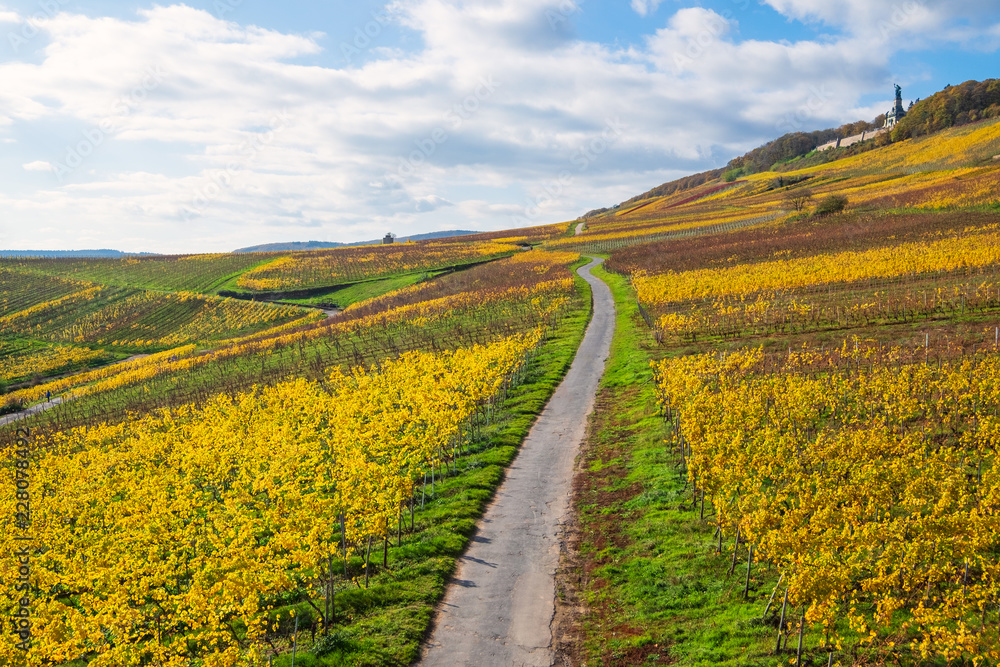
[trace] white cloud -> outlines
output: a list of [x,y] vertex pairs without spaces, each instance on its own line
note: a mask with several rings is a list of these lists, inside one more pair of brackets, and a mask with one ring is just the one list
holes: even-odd
[[415,210],[418,212],[428,212],[436,210],[440,208],[454,206],[453,202],[451,202],[443,198],[436,195],[430,195],[416,198],[416,203]]
[[33,171],[50,172],[55,171],[55,167],[50,162],[39,160],[31,162],[22,165],[23,169],[27,171]]
[[[841,28],[853,34],[886,43],[895,40],[910,49],[920,45],[904,42],[908,39],[917,38],[932,41],[966,41],[962,39],[955,40],[952,26],[969,24],[976,26],[984,15],[997,12],[996,0],[900,0],[896,2],[881,2],[869,0],[762,0],[777,11],[795,20],[820,22]],[[965,32],[982,36],[986,32],[981,25]]]
[[632,9],[642,16],[646,16],[655,12],[659,5],[661,4],[662,0],[631,0],[631,5]]
[[[673,177],[708,168],[785,131],[825,127],[856,119],[862,95],[886,87],[893,51],[879,41],[855,33],[804,42],[738,41],[735,22],[709,9],[681,7],[647,41],[626,49],[576,39],[569,19],[579,8],[566,0],[402,0],[392,8],[401,23],[420,36],[420,49],[372,51],[367,64],[339,69],[298,64],[301,57],[320,53],[319,37],[240,26],[186,6],[153,7],[128,20],[61,13],[38,24],[45,34],[41,59],[0,62],[0,125],[25,153],[15,164],[25,182],[0,185],[0,206],[15,234],[5,242],[27,246],[38,221],[65,229],[52,243],[81,246],[83,237],[128,250],[185,251],[225,250],[265,241],[317,238],[345,241],[380,237],[388,228],[403,236],[433,228],[506,228],[518,219],[541,224],[574,217],[588,208],[612,204]],[[838,20],[817,0],[768,0],[790,16],[806,20]],[[51,155],[41,155],[29,139],[44,133],[58,138]],[[42,163],[56,169],[42,190],[23,170],[43,171]],[[865,11],[866,3],[838,0],[842,11]],[[624,128],[610,140],[603,136],[612,120]]]
[[19,23],[23,20],[17,13],[0,9],[0,23]]

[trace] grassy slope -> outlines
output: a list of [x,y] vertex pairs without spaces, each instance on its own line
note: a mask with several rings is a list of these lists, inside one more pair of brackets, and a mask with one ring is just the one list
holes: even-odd
[[[416,532],[403,535],[402,545],[388,548],[389,570],[376,576],[368,590],[341,587],[336,600],[339,626],[332,631],[334,650],[321,659],[310,653],[311,633],[302,630],[313,616],[310,607],[305,602],[295,606],[304,621],[300,629],[300,651],[295,660],[296,666],[329,665],[408,665],[419,656],[420,645],[432,617],[434,605],[442,598],[446,584],[474,531],[476,523],[502,480],[524,437],[569,368],[590,318],[589,286],[575,275],[577,289],[582,298],[580,307],[569,314],[551,335],[532,364],[524,383],[510,392],[501,420],[484,430],[484,437],[476,446],[474,452],[457,460],[459,473],[435,484],[435,495],[428,495],[424,509],[415,512]],[[275,666],[291,665],[290,653],[277,657]],[[352,564],[355,572],[360,569],[360,560]],[[380,549],[377,559],[373,551],[372,563],[381,558]]]
[[302,298],[284,299],[282,302],[310,306],[331,306],[342,309],[358,302],[384,295],[390,292],[413,285],[441,274],[441,271],[430,271],[403,275],[382,279],[362,282],[333,288],[320,294]]
[[745,552],[741,552],[735,575],[727,576],[732,560],[732,542],[725,544],[722,556],[717,554],[710,508],[706,508],[706,519],[702,522],[673,455],[662,442],[666,427],[656,410],[649,360],[652,343],[638,313],[634,294],[623,277],[599,270],[594,272],[611,285],[618,311],[616,333],[575,487],[574,505],[578,513],[580,559],[570,567],[567,596],[584,602],[587,610],[579,621],[577,644],[570,650],[582,664],[772,665],[777,661],[772,654],[774,630],[760,621],[761,613],[775,582],[772,572],[755,571],[751,579],[750,600],[744,602]]

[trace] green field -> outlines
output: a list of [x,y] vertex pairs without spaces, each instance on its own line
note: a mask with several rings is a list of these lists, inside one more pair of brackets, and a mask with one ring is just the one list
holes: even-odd
[[281,302],[316,307],[344,309],[351,305],[389,293],[430,279],[442,274],[441,270],[410,274],[340,286],[326,290],[319,290],[317,294],[308,297],[283,299]]

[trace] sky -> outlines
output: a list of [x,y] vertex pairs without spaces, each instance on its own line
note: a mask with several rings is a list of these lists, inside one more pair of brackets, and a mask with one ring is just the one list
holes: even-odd
[[185,3],[105,0],[0,0],[0,249],[113,249],[165,253],[222,252],[259,243],[314,240],[347,242],[451,229],[499,230],[572,220],[590,209],[613,205],[668,180],[725,165],[732,158],[787,132],[816,130],[873,118],[889,109],[897,82],[906,101],[931,95],[946,85],[999,76],[1000,3],[995,0],[402,0],[391,1],[191,0]]

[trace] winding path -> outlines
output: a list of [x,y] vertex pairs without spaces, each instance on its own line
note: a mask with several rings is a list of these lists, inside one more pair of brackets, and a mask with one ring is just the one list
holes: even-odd
[[435,628],[419,664],[426,667],[473,665],[480,667],[519,665],[549,667],[554,661],[551,627],[555,605],[555,572],[558,564],[560,539],[569,504],[574,464],[610,349],[615,319],[614,303],[608,286],[589,273],[602,260],[595,260],[577,271],[592,286],[594,303],[593,317],[567,375],[530,431],[495,498],[487,510],[437,612]]
[[24,419],[54,407],[63,402],[63,398],[57,397],[30,407],[23,411],[6,415],[0,418],[0,427],[5,426],[19,420]]

